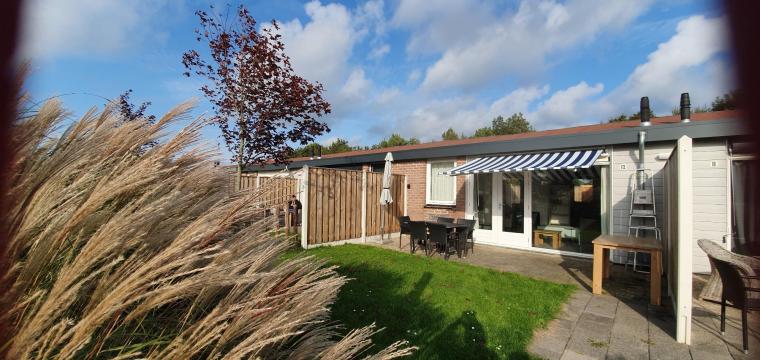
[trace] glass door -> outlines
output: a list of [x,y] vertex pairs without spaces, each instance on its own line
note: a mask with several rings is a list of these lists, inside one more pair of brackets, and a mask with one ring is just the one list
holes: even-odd
[[476,203],[477,225],[477,229],[484,230],[492,230],[493,226],[492,215],[493,217],[493,207],[492,174],[475,174],[476,184],[475,189]]
[[501,216],[502,222],[502,231],[512,233],[524,233],[524,180],[521,173],[515,176],[505,174],[502,178],[501,182],[502,186],[502,197],[501,202],[502,212]]
[[529,187],[530,176],[522,173],[502,173],[476,174],[473,178],[473,209],[477,224],[474,234],[476,241],[488,244],[521,247],[529,247],[530,218],[526,219],[524,214],[530,213],[530,192]]

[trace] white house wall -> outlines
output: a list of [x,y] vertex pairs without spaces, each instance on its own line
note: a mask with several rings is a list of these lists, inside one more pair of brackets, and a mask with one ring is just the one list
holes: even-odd
[[[614,146],[612,153],[612,196],[613,222],[612,230],[613,234],[627,235],[631,196],[631,191],[636,181],[636,170],[638,166],[639,155],[637,143],[623,146]],[[664,175],[662,170],[668,157],[674,146],[674,143],[647,143],[645,150],[645,167],[651,169],[654,176],[655,198],[658,225],[661,230],[664,223],[664,202],[663,197]],[[612,255],[612,261],[620,263],[624,262],[627,253],[623,251],[615,251]],[[653,236],[650,231],[649,236]]]
[[723,236],[730,232],[729,226],[728,187],[728,166],[729,160],[725,140],[713,140],[709,141],[694,141],[693,148],[693,225],[693,271],[699,273],[708,273],[711,269],[706,255],[697,245],[698,239],[708,239],[723,244]]
[[[728,174],[728,156],[724,139],[703,141],[695,140],[693,146],[693,219],[694,223],[693,236],[693,272],[706,273],[711,270],[706,256],[696,244],[698,239],[706,238],[721,243],[723,236],[729,233]],[[635,170],[638,165],[638,144],[631,144],[623,146],[614,146],[612,153],[612,199],[613,219],[612,230],[614,234],[628,235],[628,215],[630,207],[630,192],[635,182]],[[654,175],[655,198],[658,218],[658,226],[663,230],[665,210],[663,196],[664,174],[662,170],[669,155],[675,145],[674,143],[647,143],[645,150],[645,166],[653,171]],[[626,253],[622,251],[615,251],[612,256],[613,262],[624,263]],[[622,169],[620,165],[625,165],[626,169]]]

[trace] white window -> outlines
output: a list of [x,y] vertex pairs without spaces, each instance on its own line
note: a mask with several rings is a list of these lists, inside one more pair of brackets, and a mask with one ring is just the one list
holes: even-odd
[[426,203],[436,205],[455,205],[456,199],[456,177],[444,174],[442,173],[456,166],[454,160],[441,160],[439,161],[431,161],[427,163],[426,190]]

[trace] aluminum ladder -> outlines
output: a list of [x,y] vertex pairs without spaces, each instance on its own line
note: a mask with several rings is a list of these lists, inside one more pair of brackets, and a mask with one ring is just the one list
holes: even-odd
[[[636,170],[636,181],[635,185],[631,191],[631,197],[629,213],[628,232],[628,236],[632,235],[639,237],[640,232],[645,232],[649,231],[654,232],[656,240],[661,241],[661,233],[657,223],[657,217],[654,187],[653,174],[651,169],[642,168]],[[625,264],[625,268],[631,263],[629,259],[631,254],[633,254],[633,270],[637,272],[637,252],[629,252]]]

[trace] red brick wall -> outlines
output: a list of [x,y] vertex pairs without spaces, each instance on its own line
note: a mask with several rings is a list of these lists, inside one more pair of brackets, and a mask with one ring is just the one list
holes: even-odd
[[[398,161],[393,163],[392,173],[406,175],[408,187],[407,194],[407,212],[412,220],[427,220],[432,217],[441,216],[460,218],[464,218],[465,212],[465,195],[466,197],[465,176],[456,176],[456,184],[457,190],[455,206],[426,205],[426,182],[427,160],[413,160],[411,161]],[[456,163],[458,165],[465,163],[465,158],[457,158]]]

